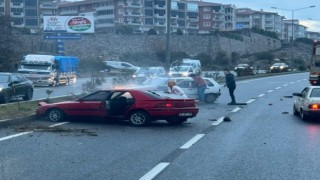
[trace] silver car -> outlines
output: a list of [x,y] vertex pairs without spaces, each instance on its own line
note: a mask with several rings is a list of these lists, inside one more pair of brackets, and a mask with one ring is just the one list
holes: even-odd
[[305,120],[309,118],[309,117],[318,118],[320,117],[320,86],[309,86],[305,88],[304,88],[302,92],[300,93],[293,93],[293,97],[294,95],[296,97],[294,101],[293,110],[293,114],[295,115],[299,115],[303,121],[304,120]]

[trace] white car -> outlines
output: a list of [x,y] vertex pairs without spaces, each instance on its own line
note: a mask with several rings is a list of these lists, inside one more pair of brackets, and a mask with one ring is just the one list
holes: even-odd
[[[188,97],[189,98],[198,99],[197,90],[196,88],[192,88],[191,86],[194,81],[193,78],[189,77],[170,77],[172,78],[164,77],[156,77],[148,79],[144,83],[143,81],[143,86],[139,86],[135,88],[146,90],[148,90],[167,91],[167,83],[169,79],[172,80],[176,81],[177,85],[181,88],[182,88],[185,93]],[[211,78],[205,78],[203,77],[207,85],[207,87],[205,91],[205,102],[209,103],[213,103],[221,94],[221,92],[220,94],[221,88],[219,84]]]
[[293,97],[294,95],[296,97],[294,101],[293,110],[293,114],[296,115],[300,115],[301,119],[304,120],[308,119],[310,117],[320,118],[320,86],[309,86],[305,88],[304,88],[302,92],[300,93],[293,93]]

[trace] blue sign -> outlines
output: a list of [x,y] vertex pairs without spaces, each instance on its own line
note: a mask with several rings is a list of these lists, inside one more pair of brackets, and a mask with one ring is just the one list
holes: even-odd
[[54,40],[59,39],[72,40],[76,40],[81,39],[81,35],[79,34],[71,34],[69,35],[44,35],[44,39],[52,39]]

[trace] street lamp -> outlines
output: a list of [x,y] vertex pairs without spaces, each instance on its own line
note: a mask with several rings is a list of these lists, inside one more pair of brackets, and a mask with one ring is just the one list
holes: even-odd
[[[315,5],[310,6],[296,9],[287,9],[275,7],[272,7],[270,8],[282,10],[291,11],[292,15],[292,19],[291,24],[292,30],[291,45],[291,62],[292,63],[294,59],[294,54],[293,50],[294,46],[294,11],[306,9],[315,7]],[[292,65],[291,63],[291,65],[291,69],[293,68]]]

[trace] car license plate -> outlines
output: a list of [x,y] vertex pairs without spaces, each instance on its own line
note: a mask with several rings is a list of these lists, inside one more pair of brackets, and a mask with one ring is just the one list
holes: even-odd
[[179,116],[192,116],[192,113],[179,113]]

